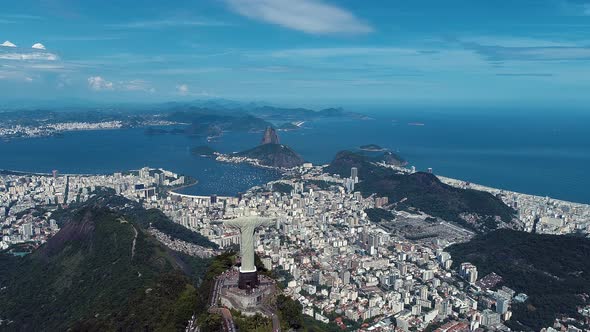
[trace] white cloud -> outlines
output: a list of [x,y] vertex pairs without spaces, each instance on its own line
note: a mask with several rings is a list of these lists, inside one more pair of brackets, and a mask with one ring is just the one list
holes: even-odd
[[189,89],[188,85],[184,84],[181,84],[176,87],[179,94],[184,96],[189,94]]
[[11,47],[15,48],[17,46],[11,42],[7,40],[8,41],[3,42],[5,43],[0,44],[0,46],[7,47]]
[[26,52],[20,53],[14,52],[12,53],[0,53],[0,59],[5,60],[17,60],[30,61],[55,61],[59,59],[58,56],[52,53],[44,52]]
[[344,9],[331,5],[325,3],[321,0],[225,0],[229,5],[232,10],[244,16],[266,22],[279,25],[288,28],[312,34],[362,34],[374,31],[371,27],[357,18],[350,12]]
[[35,43],[35,44],[31,46],[31,48],[41,50],[46,50],[46,48],[43,44],[39,43]]
[[114,87],[112,82],[106,80],[99,76],[92,76],[88,78],[88,84],[91,89],[96,91],[107,90],[113,90]]

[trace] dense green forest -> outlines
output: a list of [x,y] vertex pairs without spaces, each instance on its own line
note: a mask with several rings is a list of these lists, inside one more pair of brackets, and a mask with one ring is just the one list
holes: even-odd
[[273,191],[285,194],[290,194],[294,187],[286,183],[280,182],[276,182],[272,184],[272,189]]
[[33,253],[22,258],[0,255],[0,308],[1,318],[13,321],[11,326],[24,331],[88,330],[182,330],[195,310],[199,295],[196,288],[209,265],[209,261],[172,252],[154,239],[134,219],[138,215],[126,213],[123,205],[117,205],[105,197],[99,196],[84,204],[61,212],[62,229],[46,243]]
[[503,229],[477,237],[468,242],[451,246],[446,250],[452,255],[455,269],[462,262],[470,262],[476,265],[481,276],[494,272],[503,277],[505,285],[517,291],[530,295],[526,303],[513,305],[514,314],[510,324],[515,330],[530,329],[537,331],[544,327],[551,326],[555,318],[560,316],[579,317],[577,306],[582,305],[585,299],[580,294],[590,294],[590,239],[578,237],[534,234]]
[[394,215],[389,211],[384,209],[378,208],[369,208],[364,210],[364,211],[371,222],[378,223],[380,223],[383,219],[389,221],[394,219]]

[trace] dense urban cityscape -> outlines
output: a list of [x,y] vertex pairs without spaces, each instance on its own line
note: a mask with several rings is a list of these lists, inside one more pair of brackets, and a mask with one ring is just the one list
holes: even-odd
[[[135,171],[105,175],[63,175],[56,171],[51,174],[3,174],[0,178],[0,201],[3,230],[2,249],[21,243],[40,245],[60,229],[51,216],[57,207],[88,200],[99,187],[113,188],[116,193],[141,203],[147,208],[158,208],[176,223],[206,236],[222,250],[240,244],[238,231],[224,226],[220,221],[247,216],[264,216],[276,219],[276,226],[259,231],[255,249],[267,269],[283,271],[284,293],[303,304],[305,314],[327,323],[336,318],[340,325],[343,320],[365,331],[423,330],[432,322],[443,322],[437,331],[475,330],[480,327],[501,331],[509,329],[502,323],[511,318],[511,303],[527,301],[527,296],[506,287],[491,291],[503,279],[496,274],[478,275],[478,267],[468,262],[460,262],[460,271],[452,270],[453,257],[444,249],[451,244],[469,240],[474,234],[466,230],[457,235],[446,237],[443,232],[433,239],[412,241],[390,232],[368,218],[366,209],[388,207],[388,198],[374,196],[364,197],[353,187],[360,181],[357,170],[353,168],[349,179],[324,173],[323,167],[308,164],[286,171],[284,179],[251,189],[236,197],[182,195],[168,189],[185,184],[185,177],[166,170],[145,168]],[[498,190],[441,177],[443,181],[458,187],[469,187],[488,191],[503,198],[506,203],[516,208],[526,231],[530,232],[534,226],[537,233],[566,234],[576,232],[588,234],[590,206]],[[215,251],[171,238],[153,229],[153,236],[170,248],[201,257],[211,257]],[[428,215],[395,212],[395,222],[412,222],[424,223]],[[452,234],[462,228],[440,219],[438,227],[446,228]],[[377,322],[361,324],[379,316]],[[590,308],[579,308],[587,314]]]
[[[62,122],[43,125],[0,125],[0,139],[28,138],[52,136],[66,132],[71,131],[98,130],[119,129],[127,125],[122,121],[103,121],[101,122]],[[142,126],[163,126],[172,125],[176,123],[166,121],[145,121],[137,125]]]

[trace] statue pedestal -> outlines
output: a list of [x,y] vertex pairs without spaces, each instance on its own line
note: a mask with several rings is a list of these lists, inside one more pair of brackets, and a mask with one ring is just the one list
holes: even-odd
[[252,271],[254,272],[239,272],[238,288],[241,289],[252,289],[257,288],[259,284],[258,275],[257,271]]

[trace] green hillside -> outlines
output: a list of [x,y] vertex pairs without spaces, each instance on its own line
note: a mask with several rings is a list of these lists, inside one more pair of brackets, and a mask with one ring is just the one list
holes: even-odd
[[259,160],[262,165],[284,168],[290,168],[302,165],[304,162],[303,158],[290,148],[288,146],[280,144],[263,144],[249,150],[238,153],[235,155]]
[[[498,198],[488,193],[474,190],[465,190],[452,187],[441,182],[436,176],[427,173],[401,174],[394,170],[377,166],[372,163],[370,158],[361,154],[348,151],[343,151],[338,153],[325,171],[345,177],[350,177],[351,167],[358,167],[360,183],[355,187],[366,196],[374,194],[388,197],[390,202],[399,202],[396,209],[417,209],[433,216],[452,221],[479,232],[485,232],[496,229],[500,221],[510,223],[516,212]],[[470,214],[474,216],[474,220],[468,221],[460,216]]]
[[173,252],[164,247],[145,231],[135,214],[125,210],[124,206],[101,196],[72,210],[63,211],[61,216],[63,227],[57,234],[35,252],[23,258],[0,255],[0,318],[12,321],[9,326],[13,329],[24,331],[64,331],[72,328],[76,330],[115,331],[131,331],[182,330],[198,306],[200,298],[196,287],[210,262]]
[[514,315],[511,321],[514,330],[531,329],[537,331],[544,327],[551,326],[555,318],[563,315],[580,318],[576,308],[588,301],[588,297],[581,294],[590,294],[590,239],[578,237],[534,234],[503,229],[495,231],[475,238],[468,242],[451,246],[446,250],[452,255],[454,267],[458,268],[461,262],[470,262],[477,266],[480,276],[493,272],[503,277],[505,285],[519,292],[525,292],[530,298],[523,304],[513,306]]

